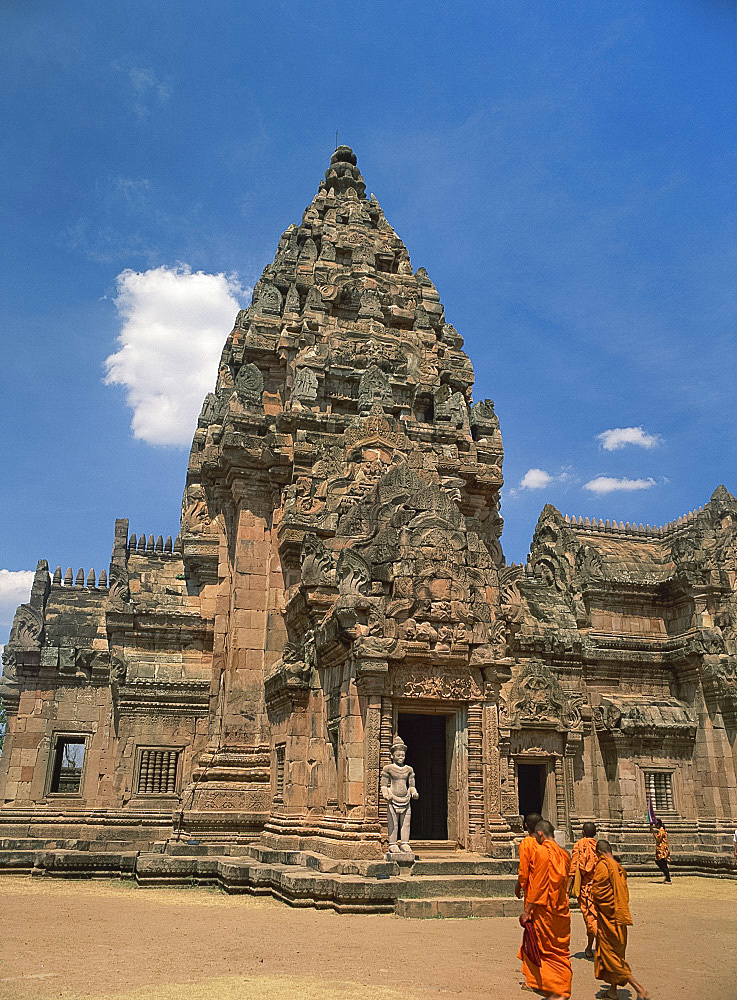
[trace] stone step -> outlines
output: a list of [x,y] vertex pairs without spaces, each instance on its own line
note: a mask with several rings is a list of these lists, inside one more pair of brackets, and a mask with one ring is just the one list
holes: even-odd
[[518,861],[510,859],[498,859],[478,857],[471,860],[461,859],[456,859],[451,856],[447,858],[422,859],[415,862],[411,869],[411,877],[420,877],[436,875],[472,875],[476,876],[493,875],[512,875],[516,877],[518,866]]
[[202,857],[227,856],[239,856],[245,853],[245,845],[240,848],[236,845],[216,844],[203,844],[198,842],[176,841],[168,841],[161,852],[169,856]]
[[413,899],[439,897],[469,898],[486,897],[514,897],[515,878],[508,875],[427,875],[417,878],[412,876],[398,880],[400,884],[397,894],[398,899]]
[[461,852],[456,841],[446,840],[447,841],[435,840],[413,840],[411,845],[413,850],[416,855],[432,855],[449,853],[453,854]]
[[25,850],[0,852],[0,873],[15,874],[51,874],[57,877],[121,877],[132,876],[136,866],[138,855],[136,851],[118,852],[61,849],[59,850]]
[[438,897],[427,899],[398,899],[395,912],[398,916],[406,918],[459,918],[482,917],[519,917],[522,911],[522,902],[514,898],[479,898]]

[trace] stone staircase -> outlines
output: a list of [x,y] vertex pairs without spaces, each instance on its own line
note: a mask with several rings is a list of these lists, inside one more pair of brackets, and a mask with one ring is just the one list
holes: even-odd
[[99,878],[104,877],[131,878],[143,886],[216,885],[228,892],[271,896],[293,906],[327,908],[340,912],[394,913],[403,917],[456,917],[518,915],[522,906],[515,898],[516,860],[495,859],[456,850],[452,844],[418,845],[418,859],[408,866],[386,861],[337,860],[309,852],[277,851],[254,845],[211,845],[174,840],[152,845],[151,851],[120,851],[81,841],[62,840],[39,848],[38,840],[0,841],[0,873],[55,877]]

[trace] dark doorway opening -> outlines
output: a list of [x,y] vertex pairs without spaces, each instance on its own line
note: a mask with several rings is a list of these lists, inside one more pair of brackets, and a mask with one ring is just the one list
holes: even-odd
[[531,813],[537,813],[542,815],[546,775],[545,764],[527,764],[517,763],[517,770],[519,812],[523,818]]
[[419,799],[412,802],[411,836],[412,840],[448,840],[448,791],[446,733],[447,716],[441,715],[425,715],[410,713],[399,713],[398,732],[408,747],[406,761],[414,769]]

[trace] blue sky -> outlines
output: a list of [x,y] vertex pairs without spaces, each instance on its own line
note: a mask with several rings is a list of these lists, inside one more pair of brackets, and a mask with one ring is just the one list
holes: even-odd
[[200,397],[214,383],[217,356],[235,315],[288,224],[301,218],[338,139],[354,147],[369,190],[375,192],[417,267],[426,266],[476,368],[475,398],[494,398],[506,447],[503,544],[508,561],[524,560],[539,511],[547,501],[570,513],[657,525],[704,503],[720,481],[735,492],[736,263],[735,224],[735,4],[716,0],[424,3],[232,3],[35,2],[0,8],[0,209],[3,232],[0,285],[2,468],[0,479],[0,644],[37,560],[100,571],[109,561],[115,516],[128,516],[134,532],[176,534],[187,452]]

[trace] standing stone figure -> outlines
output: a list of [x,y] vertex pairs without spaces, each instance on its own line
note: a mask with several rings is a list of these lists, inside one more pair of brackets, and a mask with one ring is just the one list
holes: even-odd
[[383,768],[381,778],[381,789],[383,798],[388,802],[388,854],[413,854],[409,842],[411,815],[411,800],[420,798],[415,786],[415,777],[413,768],[405,763],[407,745],[396,735],[391,748],[392,762]]

